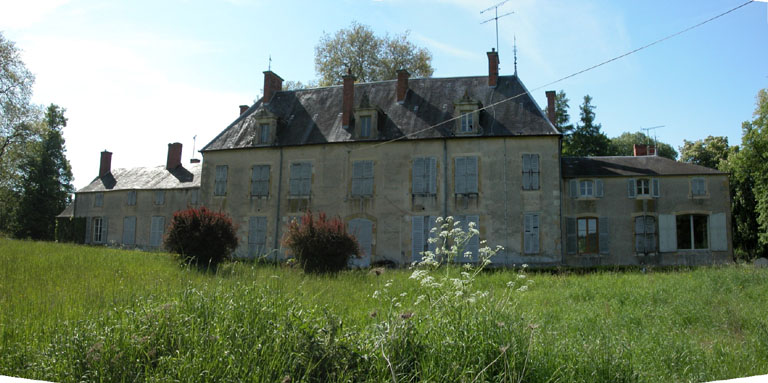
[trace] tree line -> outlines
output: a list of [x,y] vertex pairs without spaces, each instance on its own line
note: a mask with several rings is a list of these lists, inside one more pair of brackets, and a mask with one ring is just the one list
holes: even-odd
[[0,235],[11,235],[18,238],[27,238],[43,240],[53,240],[55,235],[55,216],[62,212],[70,201],[73,192],[71,168],[65,154],[65,143],[62,132],[67,123],[65,109],[53,104],[47,107],[33,104],[31,100],[34,77],[21,60],[20,50],[0,32]]

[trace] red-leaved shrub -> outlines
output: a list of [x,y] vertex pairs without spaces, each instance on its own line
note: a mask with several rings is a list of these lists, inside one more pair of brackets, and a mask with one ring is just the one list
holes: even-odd
[[322,211],[316,218],[308,210],[299,222],[294,220],[289,225],[283,240],[284,245],[289,248],[305,272],[314,273],[330,273],[337,272],[345,268],[351,256],[359,256],[359,245],[353,235],[347,233],[344,223],[339,217],[328,219]]
[[202,268],[207,267],[215,268],[218,264],[228,259],[237,247],[238,241],[236,234],[236,228],[229,216],[223,213],[216,213],[203,206],[198,209],[193,208],[175,212],[164,241],[166,249],[181,256],[183,260]]

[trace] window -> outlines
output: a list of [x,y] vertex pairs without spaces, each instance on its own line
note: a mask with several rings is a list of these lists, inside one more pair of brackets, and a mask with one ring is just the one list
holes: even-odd
[[455,194],[478,194],[478,170],[477,157],[471,156],[473,157],[459,157],[455,158]]
[[578,226],[578,252],[581,254],[594,254],[598,253],[599,246],[598,245],[598,223],[597,218],[590,218],[579,218],[577,222]]
[[540,172],[539,167],[539,154],[523,154],[522,158],[523,166],[523,190],[537,190],[540,188],[539,181]]
[[155,191],[154,196],[154,204],[157,205],[163,205],[165,202],[165,191]]
[[[461,254],[457,256],[456,262],[478,262],[479,240],[478,235],[473,235],[465,244]],[[465,233],[469,233],[470,229],[470,222],[474,228],[474,229],[479,230],[479,216],[460,215],[454,218],[459,222],[459,226]],[[470,257],[465,256],[466,253],[471,253]]]
[[367,160],[365,161],[355,161],[353,164],[352,187],[352,196],[373,196],[373,178],[374,176],[373,161]]
[[100,217],[94,217],[92,220],[93,231],[92,236],[92,243],[103,243],[105,238],[105,227],[103,219]]
[[473,117],[474,111],[466,111],[460,117],[460,133],[469,133],[473,132],[474,125],[473,122]]
[[[423,252],[428,251],[434,251],[438,243],[429,243],[429,238],[435,238],[438,234],[439,226],[437,229],[436,216],[412,216],[412,262],[420,262],[423,258]],[[432,232],[432,228],[436,228],[434,233]]]
[[700,196],[707,196],[707,189],[706,180],[703,178],[693,178],[691,181],[691,195],[695,197]]
[[360,267],[369,267],[373,248],[373,222],[367,219],[361,218],[356,218],[349,221],[347,227],[348,233],[352,234],[357,240],[362,257],[361,258],[353,257],[349,260],[351,264]]
[[254,196],[265,197],[269,195],[270,165],[257,165],[252,168],[251,187],[251,195]]
[[219,165],[215,167],[215,175],[214,196],[222,196],[226,195],[227,181],[228,165]]
[[269,144],[270,142],[270,124],[266,124],[262,123],[261,125],[260,123],[260,134],[259,143],[262,144]]
[[103,193],[96,193],[94,196],[94,202],[93,206],[96,207],[102,207],[103,205]]
[[659,179],[655,178],[642,178],[638,179],[628,179],[628,198],[645,197],[649,197],[651,196],[657,198],[660,196],[660,184]]
[[291,163],[289,193],[292,196],[296,196],[309,197],[311,190],[312,166],[310,162]]
[[267,219],[266,217],[249,217],[248,248],[249,256],[254,257],[264,255],[265,251],[266,243]]
[[676,227],[677,249],[708,249],[708,216],[697,214],[687,214],[676,216]]
[[582,197],[590,197],[594,196],[594,182],[591,180],[583,180],[579,182],[579,195]]
[[637,216],[635,219],[635,248],[637,253],[644,253],[642,254],[654,253],[657,251],[656,218],[652,216]]
[[123,245],[134,245],[135,243],[136,216],[129,216],[124,218],[123,225]]
[[359,122],[360,120],[360,138],[371,138],[371,132],[372,118],[369,114],[365,116],[361,116]]
[[135,206],[137,198],[136,197],[136,191],[134,190],[130,190],[132,191],[128,191],[128,193],[126,197],[126,204],[129,206]]
[[569,196],[572,198],[581,198],[604,197],[604,184],[602,179],[593,179],[581,180],[571,179],[569,182]]
[[524,250],[525,254],[534,254],[539,253],[539,214],[524,214]]
[[436,195],[436,176],[437,172],[436,167],[436,159],[433,157],[419,157],[413,159],[412,180],[412,194],[432,195]]
[[160,247],[162,244],[164,232],[165,221],[165,217],[161,216],[151,216],[150,239],[150,246],[155,247]]

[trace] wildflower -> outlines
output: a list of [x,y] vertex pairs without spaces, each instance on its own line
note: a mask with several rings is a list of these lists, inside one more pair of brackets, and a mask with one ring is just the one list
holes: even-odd
[[404,292],[400,294],[401,297],[405,297],[407,294],[408,293]]
[[515,286],[515,281],[510,281],[505,285],[510,288],[514,288]]
[[373,294],[372,293],[372,298],[377,299],[378,299],[380,295],[380,291],[379,290],[375,290]]
[[419,295],[414,303],[414,305],[417,305],[421,303],[426,297],[425,295]]
[[522,274],[518,275],[518,278],[520,279],[524,279],[527,277],[525,276],[527,275]]
[[526,285],[524,285],[517,289],[518,292],[524,292],[528,290],[528,286]]

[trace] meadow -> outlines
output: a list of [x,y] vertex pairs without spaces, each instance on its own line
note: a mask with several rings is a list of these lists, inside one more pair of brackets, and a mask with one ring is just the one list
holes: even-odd
[[224,264],[215,274],[180,267],[171,255],[92,247],[0,239],[0,375],[62,382],[103,381],[412,382],[416,381],[475,382],[700,382],[768,373],[768,270],[742,265],[670,270],[577,272],[532,272],[528,270],[488,270],[477,273],[457,267],[417,272],[413,270],[347,271],[335,276],[309,276],[296,269],[245,263]]

